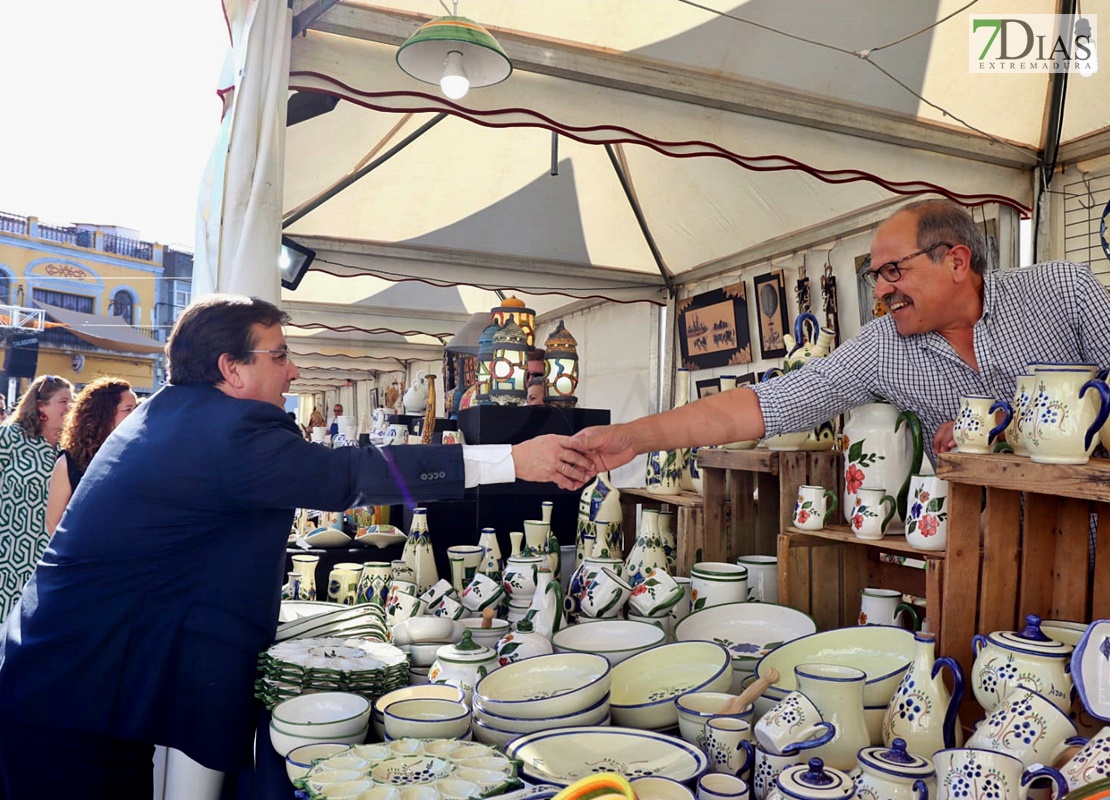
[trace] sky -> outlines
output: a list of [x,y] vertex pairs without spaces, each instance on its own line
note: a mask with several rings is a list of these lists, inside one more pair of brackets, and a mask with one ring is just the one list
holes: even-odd
[[4,3],[5,44],[0,48],[0,109],[0,212],[33,217],[52,224],[89,223],[118,226],[139,232],[141,239],[193,249],[195,209],[201,176],[217,134],[221,104],[215,93],[228,43],[220,0],[34,0]]

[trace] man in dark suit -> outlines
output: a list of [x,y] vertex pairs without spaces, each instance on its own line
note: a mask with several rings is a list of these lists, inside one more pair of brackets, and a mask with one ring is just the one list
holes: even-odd
[[256,716],[252,694],[258,653],[271,644],[276,627],[287,537],[295,507],[340,510],[360,505],[410,503],[461,496],[465,486],[522,478],[576,488],[592,475],[586,458],[565,447],[566,437],[540,437],[520,445],[467,448],[436,446],[328,449],[306,442],[284,410],[284,394],[299,374],[289,355],[281,325],[289,320],[276,306],[253,298],[222,296],[195,303],[180,317],[167,346],[171,383],[140,406],[107,440],[90,465],[36,571],[0,633],[0,798],[76,797],[100,790],[120,798],[150,798],[152,748],[156,743],[179,749],[208,768],[229,771],[249,763]]

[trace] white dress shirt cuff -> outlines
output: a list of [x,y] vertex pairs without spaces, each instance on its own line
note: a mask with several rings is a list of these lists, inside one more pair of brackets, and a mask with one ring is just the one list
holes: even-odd
[[515,467],[512,456],[511,445],[462,445],[465,475],[465,488],[472,488],[481,484],[510,483],[515,481]]

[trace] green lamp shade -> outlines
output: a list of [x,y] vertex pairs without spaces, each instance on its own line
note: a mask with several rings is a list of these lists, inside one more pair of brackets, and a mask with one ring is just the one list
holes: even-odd
[[455,50],[461,53],[464,68],[471,87],[481,87],[501,83],[512,73],[511,61],[494,37],[483,27],[470,19],[458,16],[444,16],[426,23],[403,43],[396,54],[397,65],[405,72],[414,78],[426,83],[439,85],[448,53]]

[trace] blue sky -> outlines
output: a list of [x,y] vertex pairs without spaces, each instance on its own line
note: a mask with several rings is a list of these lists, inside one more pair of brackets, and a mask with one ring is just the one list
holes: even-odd
[[195,206],[199,182],[219,125],[220,104],[215,92],[228,42],[219,0],[104,0],[36,0],[4,4],[5,45],[0,48],[0,73],[5,76],[0,94],[5,119],[0,129],[0,212],[38,216],[42,221],[59,224],[85,222],[116,225],[138,231],[144,239],[192,248]]

